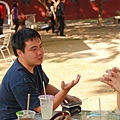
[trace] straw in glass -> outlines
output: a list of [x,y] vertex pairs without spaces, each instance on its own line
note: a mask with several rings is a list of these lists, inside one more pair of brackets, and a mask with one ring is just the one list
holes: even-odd
[[27,106],[27,117],[28,115],[29,108],[30,100],[30,94],[28,94]]
[[101,100],[99,96],[99,111],[101,115]]
[[46,93],[44,81],[43,82],[43,88],[45,97],[46,99]]

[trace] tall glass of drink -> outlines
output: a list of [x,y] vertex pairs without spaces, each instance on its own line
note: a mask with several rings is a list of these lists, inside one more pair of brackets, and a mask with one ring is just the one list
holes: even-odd
[[46,119],[49,120],[52,116],[53,108],[53,104],[54,96],[50,95],[40,95],[38,98],[40,99],[40,103],[41,111],[42,119]]

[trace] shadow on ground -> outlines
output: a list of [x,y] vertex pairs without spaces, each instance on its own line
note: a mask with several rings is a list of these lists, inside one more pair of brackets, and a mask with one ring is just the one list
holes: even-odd
[[[108,67],[112,68],[111,67],[119,64],[119,57],[120,48],[119,50],[120,38],[120,25],[109,24],[105,24],[105,25],[101,27],[97,27],[95,23],[91,24],[84,24],[79,21],[77,21],[79,22],[66,24],[67,25],[65,29],[65,31],[66,37],[61,37],[54,35],[56,34],[51,34],[50,30],[47,34],[46,31],[38,31],[41,35],[45,52],[43,66],[44,69],[50,79],[50,83],[51,83],[57,87],[60,88],[60,81],[64,80],[65,78],[66,82],[70,82],[73,77],[73,80],[76,75],[76,74],[80,73],[82,79],[78,85],[74,89],[70,91],[71,94],[76,95],[81,98],[86,98],[92,96],[99,96],[103,97],[103,101],[105,98],[105,102],[106,104],[102,107],[105,108],[110,109],[114,109],[117,107],[115,105],[110,103],[116,102],[115,96],[116,96],[114,91],[109,87],[99,81],[99,79]],[[10,62],[5,64],[4,60],[0,61],[0,78],[2,81],[2,78],[7,70],[11,64]],[[86,103],[85,106],[83,104],[83,108],[94,109],[95,105],[94,100],[93,102],[88,100],[90,104]],[[2,59],[2,56],[0,56],[0,59]],[[90,107],[93,106],[92,108]]]

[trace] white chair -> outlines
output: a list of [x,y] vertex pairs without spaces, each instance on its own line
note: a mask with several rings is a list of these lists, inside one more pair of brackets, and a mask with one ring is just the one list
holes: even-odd
[[1,45],[0,46],[0,50],[5,61],[6,63],[7,61],[7,60],[5,56],[4,51],[7,51],[9,55],[12,62],[13,62],[12,56],[8,47],[10,43],[11,33],[7,33],[3,39],[3,41]]

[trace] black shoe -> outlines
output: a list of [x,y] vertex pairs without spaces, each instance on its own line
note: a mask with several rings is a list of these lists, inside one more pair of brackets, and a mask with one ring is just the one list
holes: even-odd
[[48,34],[48,32],[51,28],[52,27],[48,27],[47,29],[46,27],[46,31]]
[[61,36],[65,36],[63,37],[67,36],[63,34],[64,35],[59,35]]

